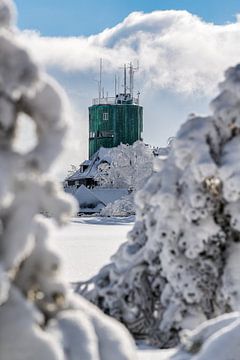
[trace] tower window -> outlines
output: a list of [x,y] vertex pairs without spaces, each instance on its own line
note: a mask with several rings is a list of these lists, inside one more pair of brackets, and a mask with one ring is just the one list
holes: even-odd
[[110,118],[109,117],[108,115],[110,115],[106,112],[104,112],[103,115],[103,120],[106,121]]
[[89,138],[94,138],[96,136],[95,132],[90,131],[89,134]]

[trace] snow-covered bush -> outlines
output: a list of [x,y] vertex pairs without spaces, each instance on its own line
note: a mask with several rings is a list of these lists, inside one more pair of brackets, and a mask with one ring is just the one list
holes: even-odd
[[118,217],[124,217],[132,215],[135,215],[135,213],[134,194],[132,192],[131,194],[124,196],[121,198],[111,203],[107,204],[107,206],[102,209],[100,215],[105,217],[109,217],[113,216]]
[[[27,52],[18,43],[13,21],[14,5],[8,0],[0,0],[0,325],[0,360],[73,360],[78,359],[89,360],[136,359],[132,341],[125,329],[104,315],[95,307],[79,296],[74,295],[64,281],[61,271],[61,260],[54,249],[50,236],[54,221],[56,225],[63,225],[74,211],[74,203],[46,174],[63,147],[69,114],[67,101],[62,90],[37,67]],[[17,136],[17,128],[22,113],[27,114],[36,126],[37,145],[25,155],[14,151],[14,142]],[[43,213],[51,213],[52,220],[44,218]]]
[[156,171],[136,197],[137,208],[136,221],[133,229],[128,236],[128,242],[122,245],[118,251],[112,258],[112,263],[104,267],[89,283],[93,289],[83,291],[86,297],[96,304],[107,313],[125,323],[135,336],[157,344],[161,347],[169,347],[178,343],[180,330],[186,328],[192,329],[205,320],[230,311],[240,310],[240,282],[239,278],[240,234],[240,65],[227,70],[225,81],[220,84],[220,94],[211,104],[214,114],[208,117],[192,116],[183,124],[174,141],[172,150],[165,161],[156,163]]

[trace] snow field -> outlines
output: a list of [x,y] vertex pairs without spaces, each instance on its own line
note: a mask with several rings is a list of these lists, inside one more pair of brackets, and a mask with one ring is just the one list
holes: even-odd
[[55,239],[57,242],[58,249],[64,260],[64,270],[67,282],[84,281],[95,275],[101,267],[108,263],[111,257],[122,243],[127,240],[127,233],[132,228],[134,219],[133,217],[123,219],[111,218],[83,217],[76,218],[73,218],[70,224],[63,229],[56,230],[55,235]]
[[[116,218],[84,217],[78,218],[73,218],[70,224],[63,229],[57,230],[54,235],[60,253],[65,263],[64,269],[67,281],[72,282],[82,281],[86,280],[97,273],[102,266],[108,263],[111,257],[122,243],[127,240],[127,233],[132,227],[135,219],[132,217],[122,219]],[[173,354],[175,350],[155,350],[147,349],[138,351],[138,360],[169,360],[169,356]]]

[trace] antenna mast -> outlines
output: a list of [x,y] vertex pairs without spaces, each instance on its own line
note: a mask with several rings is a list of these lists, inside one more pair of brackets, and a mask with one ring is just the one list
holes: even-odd
[[100,58],[100,62],[99,75],[99,105],[100,103],[102,88],[102,58]]
[[124,93],[125,97],[127,93],[127,67],[125,63],[124,65]]
[[137,62],[137,67],[133,67],[132,61],[131,63],[130,61],[129,68],[129,74],[130,88],[129,86],[130,94],[131,98],[133,99],[134,86],[134,73],[139,70],[139,62]]
[[117,76],[115,73],[114,81],[115,95],[115,103],[116,103],[117,89]]
[[130,61],[129,69],[129,73],[130,89],[130,95],[132,99],[133,97],[134,81],[134,71],[132,63]]

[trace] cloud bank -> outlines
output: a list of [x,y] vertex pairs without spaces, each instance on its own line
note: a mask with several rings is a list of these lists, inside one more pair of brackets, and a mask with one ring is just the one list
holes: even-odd
[[[34,31],[25,31],[19,35],[21,42],[30,49],[37,61],[55,75],[66,88],[71,98],[80,121],[76,122],[78,127],[81,122],[83,139],[86,148],[87,124],[87,108],[95,91],[96,85],[93,80],[97,78],[99,59],[103,58],[106,85],[113,87],[111,82],[115,72],[123,63],[139,60],[140,66],[137,85],[141,88],[143,102],[145,109],[145,132],[148,141],[156,144],[157,140],[156,135],[158,131],[159,144],[163,144],[163,138],[173,135],[182,121],[183,111],[194,110],[193,105],[197,110],[206,109],[206,104],[215,91],[217,84],[223,77],[223,73],[226,68],[240,62],[240,18],[236,16],[236,22],[220,25],[208,23],[186,11],[168,10],[149,13],[134,12],[113,28],[108,28],[99,34],[86,37],[51,38],[42,36]],[[168,103],[176,107],[175,111],[168,111],[167,107]]]
[[26,32],[22,33],[22,39],[25,44],[30,46],[34,54],[42,65],[49,67],[55,67],[66,72],[73,72],[94,70],[98,69],[98,62],[101,56],[108,64],[107,70],[112,71],[125,62],[134,59],[139,59],[142,72],[148,80],[147,84],[162,88],[169,88],[179,92],[189,92],[196,91],[207,92],[212,91],[225,68],[238,62],[240,58],[240,49],[239,45],[240,35],[240,24],[238,16],[235,24],[217,25],[205,22],[196,16],[184,11],[169,10],[171,11],[157,11],[147,14],[139,12],[132,13],[121,23],[110,29],[105,29],[102,33],[88,37],[60,38],[47,38],[33,32]]

